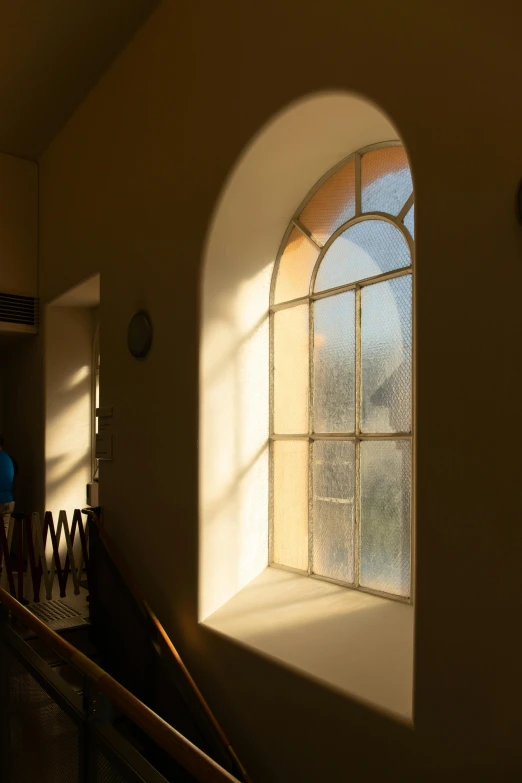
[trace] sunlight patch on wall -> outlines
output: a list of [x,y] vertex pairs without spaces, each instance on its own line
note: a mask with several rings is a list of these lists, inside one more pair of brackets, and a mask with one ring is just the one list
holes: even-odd
[[206,477],[206,490],[202,508],[204,521],[201,550],[201,570],[206,574],[205,593],[209,603],[218,607],[266,566],[268,547],[267,517],[268,508],[268,381],[263,369],[268,361],[268,320],[267,307],[271,270],[269,265],[250,280],[243,281],[231,306],[228,319],[215,317],[205,326],[202,360],[202,376],[206,391],[203,421],[208,448],[203,451],[202,471]]
[[289,220],[310,188],[332,165],[361,147],[395,136],[390,123],[377,109],[357,96],[336,92],[315,95],[294,104],[268,122],[247,147],[224,185],[209,231],[205,253],[202,292],[200,387],[200,502],[199,619],[204,620],[255,578],[268,565],[268,522],[269,500],[268,474],[269,376],[269,295],[272,270]]
[[65,510],[70,517],[75,508],[81,508],[85,503],[85,488],[91,477],[91,363],[93,328],[93,317],[89,308],[48,306],[46,313],[45,345],[46,353],[46,372],[45,376],[46,406],[45,458],[46,462],[46,485],[45,510],[52,511],[56,521],[60,510]]
[[66,385],[69,390],[72,390],[79,386],[90,377],[90,365],[84,365],[78,369],[73,372],[69,381]]

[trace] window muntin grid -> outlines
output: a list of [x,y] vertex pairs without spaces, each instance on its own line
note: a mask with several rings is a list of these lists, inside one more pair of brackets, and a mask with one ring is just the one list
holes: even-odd
[[[342,161],[319,181],[296,212],[285,234],[273,273],[270,302],[270,499],[269,564],[407,602],[411,597],[411,513],[413,406],[412,372],[413,304],[403,293],[411,288],[413,268],[413,190],[406,155],[401,145],[393,142],[370,146]],[[317,301],[326,304],[345,292],[353,292],[355,316],[353,325],[354,349],[354,426],[341,431],[318,432],[314,420],[314,394],[316,338],[314,324]],[[363,290],[382,308],[393,286],[402,291],[401,326],[398,333],[397,319],[376,343],[382,353],[382,342],[400,342],[403,328],[406,333],[404,360],[394,368],[389,356],[384,381],[374,390],[380,405],[387,401],[391,418],[402,423],[400,430],[391,422],[382,427],[363,428],[362,348]],[[278,313],[295,308],[308,311],[308,323],[306,383],[301,377],[300,395],[308,399],[308,417],[299,416],[301,422],[308,420],[308,427],[282,429],[274,413],[278,373],[273,346],[282,338],[274,333]],[[386,269],[361,267],[361,279],[336,280],[334,285],[317,291],[316,280],[322,262],[336,241],[360,223],[367,224],[351,234],[364,234],[369,220],[388,224],[387,235],[396,235],[409,253],[409,264],[403,257]],[[302,515],[306,504],[293,498],[301,510],[292,522],[291,506],[285,505],[284,526],[294,525],[299,537],[299,558],[282,562],[281,531],[274,527],[274,514],[281,505],[282,454],[290,455],[284,474],[287,487],[292,480],[292,440],[301,442],[298,470],[300,489],[308,495],[308,521],[304,529]],[[402,415],[394,417],[393,394],[400,378]],[[337,452],[346,456],[326,466],[316,455]],[[292,270],[283,270],[284,287],[278,282],[282,259],[292,258]],[[389,208],[391,212],[362,212],[364,202]],[[302,449],[305,444],[308,452],[308,476],[303,480]],[[303,531],[307,527],[308,565],[303,564]],[[395,572],[391,574],[379,567],[379,555]],[[291,542],[295,532],[287,527],[284,537]],[[378,177],[387,181],[382,193],[378,187]],[[349,381],[345,379],[344,395],[350,394]],[[345,457],[353,451],[353,466]],[[375,295],[379,283],[384,297]],[[374,183],[367,172],[377,172]],[[301,334],[300,351],[306,338]],[[328,574],[324,563],[332,563]],[[287,293],[285,301],[278,291]],[[378,490],[368,489],[373,483]]]

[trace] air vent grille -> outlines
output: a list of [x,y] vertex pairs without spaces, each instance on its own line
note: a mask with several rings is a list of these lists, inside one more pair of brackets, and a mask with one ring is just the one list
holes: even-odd
[[38,325],[38,300],[32,297],[23,296],[4,293],[0,293],[0,322],[5,322],[35,327]]

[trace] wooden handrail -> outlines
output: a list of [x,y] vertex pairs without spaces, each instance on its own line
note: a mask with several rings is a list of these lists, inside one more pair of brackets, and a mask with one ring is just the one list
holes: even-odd
[[145,732],[175,760],[202,783],[238,783],[237,779],[225,770],[177,731],[90,659],[41,621],[0,586],[0,601],[28,627],[42,639],[59,655],[95,683],[97,689],[108,696],[121,711]]

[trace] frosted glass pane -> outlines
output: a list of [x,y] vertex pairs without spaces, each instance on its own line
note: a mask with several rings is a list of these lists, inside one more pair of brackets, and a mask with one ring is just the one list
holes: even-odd
[[354,582],[353,530],[354,526],[354,454],[355,450],[354,443],[349,441],[316,441],[313,447],[314,469],[313,500],[313,570],[316,574],[348,582]]
[[299,219],[323,246],[337,228],[355,216],[355,165],[353,159],[328,179],[310,199],[301,213]]
[[312,272],[319,253],[318,247],[297,229],[293,228],[290,234],[288,241],[281,257],[277,277],[274,298],[275,304],[308,295]]
[[316,277],[315,290],[320,291],[351,283],[411,265],[410,252],[406,241],[400,230],[390,223],[380,220],[369,219],[351,226],[336,239],[323,257]]
[[411,449],[409,441],[363,441],[361,445],[361,540],[360,585],[401,596],[410,596],[410,471]]
[[393,215],[398,214],[411,194],[413,189],[411,175],[404,147],[389,147],[366,153],[362,158],[361,182],[362,186],[362,212],[383,212]]
[[309,305],[300,305],[274,313],[274,431],[280,434],[307,434],[309,430],[308,411],[309,381]]
[[407,229],[414,239],[414,203],[403,220],[404,224]]
[[355,291],[351,291],[316,301],[314,307],[314,432],[354,432],[355,424]]
[[273,561],[278,564],[304,570],[308,570],[308,453],[309,445],[307,441],[276,441],[273,443],[274,499]]
[[361,292],[362,412],[362,432],[409,432],[411,428],[412,346],[412,275],[406,276],[364,287]]

